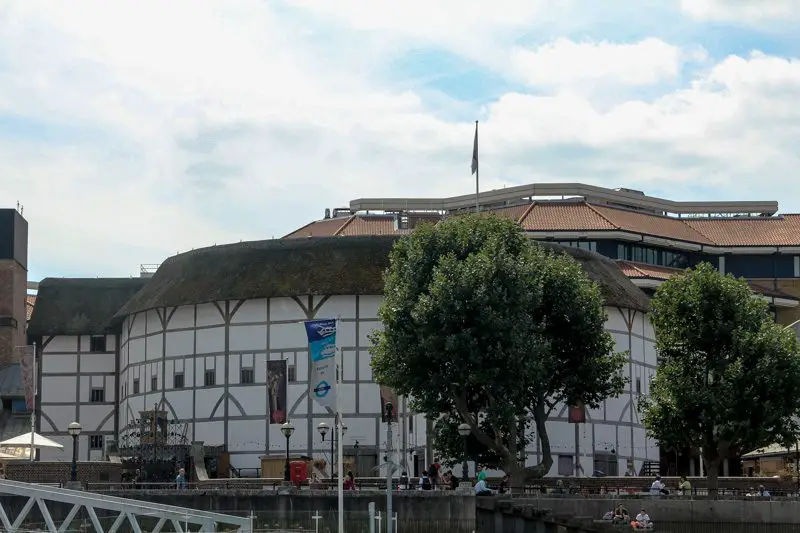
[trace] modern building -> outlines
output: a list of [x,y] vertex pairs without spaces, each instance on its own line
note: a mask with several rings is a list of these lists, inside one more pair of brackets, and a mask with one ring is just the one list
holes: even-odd
[[[778,322],[789,325],[800,318],[800,214],[778,214],[778,202],[771,201],[682,202],[653,197],[630,189],[610,189],[582,184],[545,183],[511,187],[482,193],[477,200],[481,211],[515,219],[530,238],[591,250],[617,261],[628,277],[643,290],[650,292],[676,271],[707,261],[721,271],[749,279],[753,290],[769,301]],[[382,198],[353,200],[347,208],[326,210],[324,219],[309,223],[284,238],[405,234],[422,222],[436,222],[444,217],[475,211],[475,194],[448,198]]]

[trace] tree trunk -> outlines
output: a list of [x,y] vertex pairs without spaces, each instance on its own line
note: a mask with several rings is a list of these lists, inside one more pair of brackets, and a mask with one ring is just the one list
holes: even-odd
[[538,479],[547,475],[552,467],[553,461],[549,436],[547,432],[546,424],[547,416],[545,410],[544,404],[540,403],[534,411],[534,419],[538,438],[540,442],[542,458],[538,465],[525,469],[527,479]]

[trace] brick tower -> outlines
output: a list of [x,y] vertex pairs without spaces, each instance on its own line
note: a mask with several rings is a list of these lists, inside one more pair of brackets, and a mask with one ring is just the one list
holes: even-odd
[[26,331],[27,262],[28,250],[28,223],[16,209],[0,209],[0,365],[16,362],[14,347],[27,344]]

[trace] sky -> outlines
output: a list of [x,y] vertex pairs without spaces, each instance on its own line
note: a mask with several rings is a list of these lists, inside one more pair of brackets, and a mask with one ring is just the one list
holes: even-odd
[[23,205],[30,232],[29,279],[138,275],[139,265],[159,263],[178,252],[215,244],[280,237],[355,198],[447,196],[474,191],[470,168],[475,121],[480,121],[481,190],[538,182],[578,182],[636,189],[677,200],[779,200],[782,212],[800,212],[800,33],[800,0],[598,0],[404,0],[114,0],[0,0],[0,207]]

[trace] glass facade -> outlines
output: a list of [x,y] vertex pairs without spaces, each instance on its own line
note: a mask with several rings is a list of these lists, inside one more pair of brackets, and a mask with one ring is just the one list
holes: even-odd
[[607,240],[594,241],[584,240],[560,240],[555,242],[561,245],[584,249],[599,253],[612,259],[622,260],[680,269],[691,267],[703,262],[711,263],[715,268],[719,268],[720,256],[725,258],[725,272],[738,277],[775,279],[797,277],[794,266],[795,256],[786,254],[755,255],[751,254],[727,254],[723,256],[698,252],[684,252],[661,247]]
[[618,243],[616,259],[625,260],[675,268],[685,268],[690,266],[689,255],[687,254],[666,249],[635,244],[628,244]]

